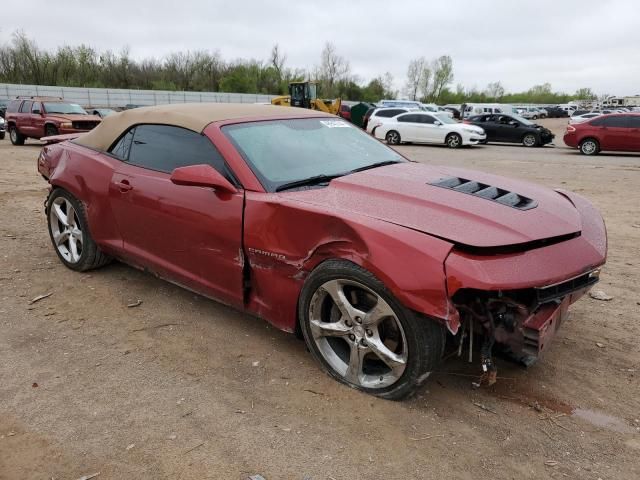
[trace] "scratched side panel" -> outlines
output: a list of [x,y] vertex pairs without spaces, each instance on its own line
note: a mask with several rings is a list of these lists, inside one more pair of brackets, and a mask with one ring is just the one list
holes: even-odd
[[450,315],[450,307],[446,293],[443,262],[452,247],[449,243],[399,226],[365,217],[355,218],[323,210],[319,207],[287,200],[286,195],[246,192],[244,246],[251,272],[251,292],[247,309],[284,330],[291,331],[295,330],[297,302],[303,284],[310,271],[324,260],[334,258],[349,260],[372,272],[408,307],[446,321]]

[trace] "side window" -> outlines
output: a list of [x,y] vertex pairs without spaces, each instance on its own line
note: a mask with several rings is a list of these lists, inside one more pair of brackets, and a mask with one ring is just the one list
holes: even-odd
[[626,128],[629,126],[627,120],[628,117],[622,116],[612,116],[604,119],[604,126],[610,127],[621,128]]
[[401,113],[405,113],[406,110],[398,109],[386,109],[379,111],[376,115],[376,116],[386,118],[390,118],[400,114]]
[[409,123],[416,123],[420,121],[419,117],[421,116],[414,114],[405,114],[407,115],[402,115],[397,118],[398,122]]
[[640,128],[640,116],[636,115],[634,115],[628,117],[628,125],[630,128],[634,128],[636,129]]
[[436,118],[431,115],[420,115],[420,122],[424,124],[434,124],[436,120]]
[[589,123],[590,125],[595,126],[603,126],[604,124],[604,118],[596,118],[590,122]]
[[230,180],[230,175],[219,152],[206,137],[193,131],[178,127],[163,125],[138,125],[135,129],[128,157],[128,162],[133,165],[170,174],[176,168],[193,165],[209,164]]
[[109,151],[113,155],[125,161],[127,161],[129,157],[130,148],[136,127],[133,127],[123,135]]
[[32,106],[31,112],[34,113],[42,113],[42,106],[40,102],[34,102]]
[[33,102],[31,101],[24,101],[20,109],[20,113],[30,113]]

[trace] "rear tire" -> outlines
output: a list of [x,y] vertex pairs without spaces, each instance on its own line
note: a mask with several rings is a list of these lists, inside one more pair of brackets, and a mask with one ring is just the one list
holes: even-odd
[[51,136],[55,136],[59,134],[58,128],[54,125],[48,123],[45,127],[45,132],[44,137]]
[[455,133],[451,133],[446,137],[445,141],[446,145],[450,148],[460,148],[462,145],[462,138],[459,134]]
[[403,306],[384,285],[370,272],[350,262],[341,260],[327,260],[311,272],[303,287],[298,304],[298,318],[305,341],[312,355],[326,373],[340,382],[367,393],[390,400],[399,400],[412,394],[423,384],[441,359],[445,342],[445,330],[442,324],[434,320],[422,317]]
[[48,228],[53,247],[62,263],[70,269],[78,271],[85,271],[101,267],[111,261],[110,257],[102,253],[91,236],[83,204],[67,191],[57,187],[48,198],[46,211],[48,219]]
[[385,137],[386,142],[391,145],[398,145],[402,142],[400,134],[396,131],[392,130],[388,132],[387,133]]
[[10,139],[12,144],[17,146],[21,145],[24,145],[25,141],[25,137],[18,131],[17,127],[13,125],[9,127],[9,131]]
[[4,140],[5,136],[5,132],[3,131],[4,132],[0,132],[0,140]]
[[592,138],[587,138],[580,141],[579,149],[581,154],[589,156],[598,154],[600,151],[600,147],[598,141]]

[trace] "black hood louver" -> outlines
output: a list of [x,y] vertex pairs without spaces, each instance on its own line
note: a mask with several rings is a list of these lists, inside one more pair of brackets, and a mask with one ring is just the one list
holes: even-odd
[[537,207],[538,203],[534,200],[516,193],[493,186],[479,182],[458,177],[446,177],[430,183],[429,185],[445,188],[455,191],[472,195],[496,202],[506,206],[521,210],[528,210]]

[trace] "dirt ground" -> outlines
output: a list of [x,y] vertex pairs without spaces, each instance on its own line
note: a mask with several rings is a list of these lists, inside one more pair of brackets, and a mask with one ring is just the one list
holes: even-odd
[[[561,145],[564,120],[546,120],[558,136],[558,146],[532,149],[517,146],[495,145],[455,150],[432,146],[404,146],[399,149],[411,158],[427,163],[463,166],[573,190],[589,197],[604,214],[609,234],[609,259],[598,288],[614,297],[608,303],[586,297],[577,303],[545,358],[528,370],[500,360],[498,385],[478,392],[470,387],[479,366],[455,358],[443,364],[417,396],[404,402],[383,401],[343,387],[320,372],[301,341],[264,323],[118,263],[83,275],[63,268],[50,245],[43,210],[47,183],[36,173],[37,142],[14,148],[7,139],[0,141],[0,348],[0,479],[73,479],[99,472],[97,479],[243,479],[256,474],[272,479],[604,479],[640,479],[640,179],[640,155],[601,155],[591,160]],[[30,305],[30,299],[49,292],[52,296]],[[137,308],[126,307],[139,299],[144,302]]]

